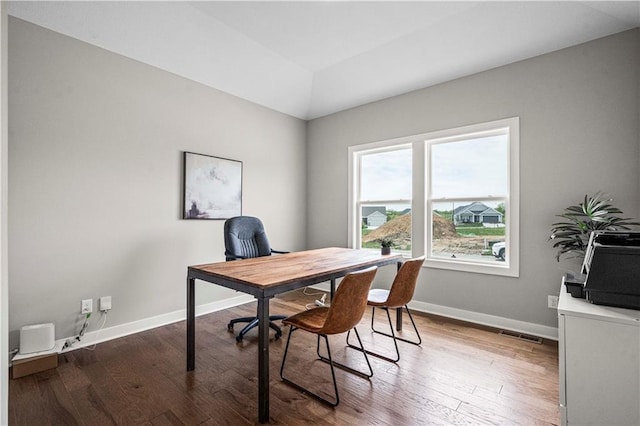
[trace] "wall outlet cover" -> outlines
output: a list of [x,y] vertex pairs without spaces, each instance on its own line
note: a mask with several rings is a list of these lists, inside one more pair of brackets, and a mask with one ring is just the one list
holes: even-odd
[[85,314],[92,313],[93,307],[93,300],[91,299],[86,299],[81,301],[81,314]]
[[111,300],[111,296],[104,296],[99,299],[99,308],[102,312],[110,310],[112,306]]

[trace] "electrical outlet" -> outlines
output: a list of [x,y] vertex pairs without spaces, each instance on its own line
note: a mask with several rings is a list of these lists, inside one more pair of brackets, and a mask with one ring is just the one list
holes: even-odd
[[101,312],[105,312],[109,311],[112,307],[112,305],[111,296],[104,296],[99,299],[99,308]]
[[548,295],[548,308],[555,309],[557,309],[558,305],[558,296]]
[[91,299],[86,299],[81,301],[81,314],[87,314],[92,313],[93,309],[93,300]]

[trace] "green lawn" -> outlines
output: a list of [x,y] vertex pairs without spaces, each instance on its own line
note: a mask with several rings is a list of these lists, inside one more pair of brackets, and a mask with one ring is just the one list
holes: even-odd
[[[464,236],[486,236],[505,237],[505,227],[493,228],[485,227],[474,224],[461,224],[456,227],[456,231],[459,235]],[[371,242],[362,243],[362,248],[380,248],[380,243],[376,241]],[[362,229],[362,237],[363,237],[372,231],[368,229]]]
[[493,228],[464,225],[459,225],[461,226],[456,226],[456,231],[459,235],[468,236],[472,235],[479,236],[505,236],[505,227]]

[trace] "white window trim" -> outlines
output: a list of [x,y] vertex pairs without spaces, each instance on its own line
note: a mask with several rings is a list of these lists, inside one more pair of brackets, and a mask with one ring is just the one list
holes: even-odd
[[[348,177],[349,181],[348,194],[349,205],[348,210],[349,219],[348,224],[348,246],[354,248],[361,248],[361,238],[360,225],[362,221],[361,214],[361,206],[384,203],[387,204],[411,204],[413,212],[414,200],[395,199],[391,200],[360,200],[360,190],[361,186],[359,181],[360,175],[359,171],[360,167],[359,163],[360,157],[357,153],[364,152],[368,154],[379,152],[392,151],[402,149],[412,148],[415,141],[415,137],[405,137],[395,139],[348,147],[349,164],[348,165]],[[413,187],[412,196],[416,195]],[[411,156],[415,158],[415,151]],[[355,189],[359,191],[355,195]],[[414,172],[411,176],[415,176]]]
[[[432,228],[431,205],[441,199],[431,199],[425,190],[425,214],[425,251],[426,255],[425,266],[443,269],[517,277],[519,276],[519,146],[519,117],[514,117],[490,122],[433,132],[423,135],[426,147],[426,163],[424,169],[425,189],[429,189],[429,171],[427,167],[430,163],[430,151],[429,146],[437,143],[468,139],[471,137],[486,136],[497,133],[502,129],[508,129],[509,142],[507,147],[508,157],[507,174],[508,172],[507,197],[494,197],[505,201],[505,208],[508,213],[508,220],[505,235],[507,243],[507,263],[490,263],[443,259],[430,257],[431,247],[431,236],[429,232]],[[491,200],[491,196],[469,199],[467,201],[474,201]]]
[[[486,263],[432,258],[427,256],[423,267],[514,277],[519,277],[519,220],[520,192],[519,173],[519,117],[514,117],[500,120],[382,141],[348,147],[349,162],[348,167],[348,177],[349,181],[348,194],[349,205],[348,210],[348,243],[350,247],[360,248],[360,241],[359,194],[354,194],[354,189],[359,187],[358,153],[362,151],[388,150],[397,149],[404,145],[412,146],[413,151],[412,232],[412,256],[416,257],[430,253],[431,207],[431,200],[427,200],[428,176],[427,166],[429,162],[427,144],[459,137],[467,140],[471,134],[481,135],[505,128],[509,128],[508,161],[508,188],[506,197],[495,197],[505,201],[505,207],[509,217],[505,233],[508,253],[508,263]],[[395,202],[399,200],[388,200]]]

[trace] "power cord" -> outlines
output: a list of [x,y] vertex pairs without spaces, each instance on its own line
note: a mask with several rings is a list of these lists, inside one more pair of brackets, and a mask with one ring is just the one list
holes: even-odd
[[[96,331],[96,335],[94,340],[98,341],[98,333],[103,329],[106,324],[107,320],[108,310],[103,310],[105,311],[101,311],[103,320],[103,322],[99,329]],[[83,349],[91,351],[95,350],[96,346],[97,346],[97,342],[90,347],[84,347]]]
[[312,296],[324,294],[326,293],[320,291],[312,292],[311,293],[307,291],[308,289],[308,287],[303,287],[302,289],[302,293],[305,295],[310,295]]
[[[68,348],[71,348],[76,342],[80,342],[89,327],[89,320],[91,316],[91,312],[85,315],[85,320],[78,335],[73,339],[67,339],[64,344],[62,348],[63,351]],[[103,322],[99,329],[95,332],[98,333],[103,329],[106,324],[108,312],[108,310],[101,311]],[[96,346],[95,342],[92,347],[88,347],[82,348],[88,350],[94,350]],[[97,339],[97,333],[96,335],[96,341]]]
[[312,303],[309,303],[305,305],[306,310],[308,310],[319,307],[329,307],[329,305],[326,301],[327,294],[325,293],[318,293],[323,295],[322,296],[321,298],[314,301],[316,302]]
[[91,315],[91,313],[87,313],[85,317],[85,320],[79,333],[73,340],[71,339],[67,339],[64,344],[62,350],[64,350],[71,347],[71,346],[77,342],[80,342],[85,333],[89,326],[89,319]]

